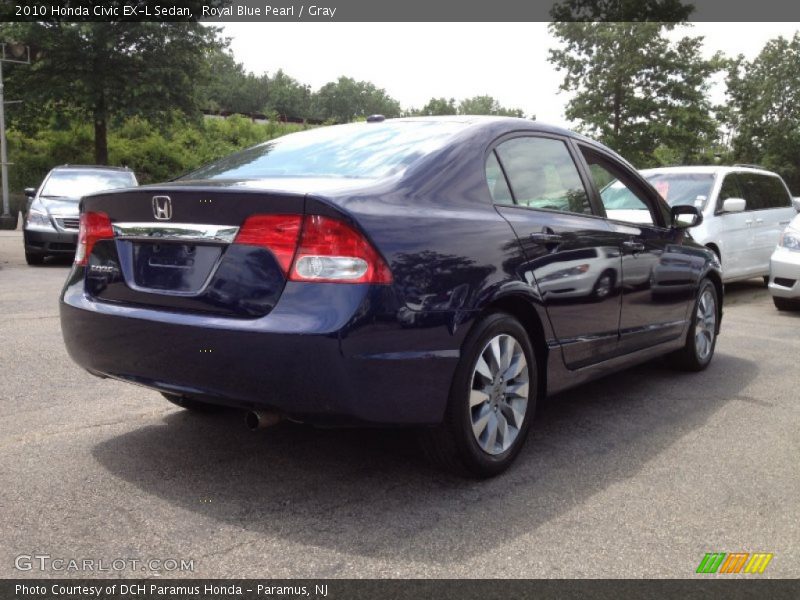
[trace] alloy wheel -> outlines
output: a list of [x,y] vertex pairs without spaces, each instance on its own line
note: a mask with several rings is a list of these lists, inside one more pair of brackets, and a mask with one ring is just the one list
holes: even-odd
[[716,327],[716,305],[714,296],[710,289],[706,288],[702,293],[697,306],[695,332],[695,347],[699,360],[704,361],[708,358],[712,351]]
[[517,438],[526,416],[529,391],[529,372],[527,359],[520,343],[512,335],[501,334],[490,339],[479,355],[473,370],[469,398],[471,424],[474,437],[481,449],[488,454],[497,455],[507,451]]

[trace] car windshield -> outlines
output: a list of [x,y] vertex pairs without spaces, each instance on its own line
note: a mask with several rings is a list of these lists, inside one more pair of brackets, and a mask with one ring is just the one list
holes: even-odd
[[714,181],[714,175],[709,173],[644,173],[643,175],[667,202],[670,206],[691,205],[703,209],[711,193]]
[[400,173],[419,158],[443,146],[446,141],[465,126],[464,122],[446,121],[405,121],[407,122],[362,123],[318,128],[281,137],[253,147],[198,169],[179,179],[217,179],[240,180],[282,177],[289,178],[319,177],[348,178],[380,178]]
[[79,198],[99,191],[136,186],[136,179],[131,171],[108,171],[93,169],[60,169],[52,172],[48,178],[41,192],[41,196],[50,197]]

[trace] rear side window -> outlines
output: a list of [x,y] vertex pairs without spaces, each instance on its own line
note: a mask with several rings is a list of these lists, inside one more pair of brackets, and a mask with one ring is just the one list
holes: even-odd
[[782,181],[778,177],[763,175],[756,173],[738,173],[737,177],[742,189],[743,196],[747,203],[746,210],[756,210],[787,207],[791,206],[791,198]]
[[592,214],[588,197],[575,164],[565,143],[557,139],[530,137],[521,137],[509,140],[499,145],[496,150],[508,179],[515,204],[530,208],[544,209],[575,213]]
[[487,159],[486,166],[486,172],[487,182],[494,202],[500,204],[514,204],[511,192],[505,177],[495,154],[492,152]]

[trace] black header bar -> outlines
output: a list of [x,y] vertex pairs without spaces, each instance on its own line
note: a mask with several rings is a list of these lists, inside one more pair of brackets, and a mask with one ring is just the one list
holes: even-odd
[[322,0],[318,2],[278,0],[113,0],[100,1],[79,0],[3,0],[0,9],[0,21],[201,21],[213,23],[238,22],[494,22],[544,22],[553,20],[554,5],[561,20],[565,14],[572,14],[571,20],[599,21],[649,20],[656,21],[669,20],[676,7],[690,7],[689,20],[697,22],[741,22],[800,21],[800,3],[792,0],[648,0],[631,1],[619,0],[494,0],[483,2],[412,0],[379,1],[375,0]]

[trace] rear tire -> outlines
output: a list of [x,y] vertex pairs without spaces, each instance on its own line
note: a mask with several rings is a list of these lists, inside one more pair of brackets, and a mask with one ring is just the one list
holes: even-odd
[[770,280],[770,276],[766,275],[768,276],[763,276],[764,285],[767,286],[769,285]]
[[700,371],[705,369],[710,363],[714,353],[717,337],[717,322],[719,315],[719,302],[716,288],[710,280],[704,278],[700,285],[692,313],[692,320],[684,347],[668,356],[669,362],[677,369],[689,371]]
[[773,301],[776,308],[780,311],[785,311],[800,310],[800,301],[787,298],[777,297],[773,296]]
[[506,470],[513,462],[523,446],[535,412],[538,392],[538,372],[535,354],[525,329],[515,318],[505,313],[491,313],[476,324],[463,345],[461,358],[455,373],[443,422],[439,426],[421,431],[421,443],[424,452],[434,465],[449,471],[476,478],[492,477]]
[[26,251],[25,254],[26,263],[31,266],[39,266],[43,264],[45,256],[41,254],[34,253],[30,253]]
[[185,396],[163,392],[161,392],[162,396],[170,402],[179,407],[195,412],[218,412],[222,410],[222,407],[212,404],[204,402]]

